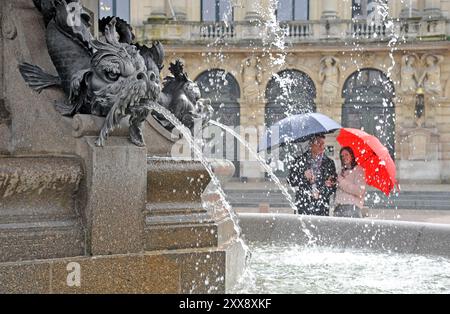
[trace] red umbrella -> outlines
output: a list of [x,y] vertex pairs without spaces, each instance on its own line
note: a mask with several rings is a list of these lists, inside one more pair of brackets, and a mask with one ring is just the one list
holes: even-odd
[[396,184],[396,169],[395,164],[391,157],[387,148],[381,144],[378,138],[363,131],[358,129],[348,128],[342,128],[337,138],[337,140],[341,145],[350,147],[353,151],[357,162],[361,167],[365,169],[365,179],[367,184],[380,190],[388,196]]

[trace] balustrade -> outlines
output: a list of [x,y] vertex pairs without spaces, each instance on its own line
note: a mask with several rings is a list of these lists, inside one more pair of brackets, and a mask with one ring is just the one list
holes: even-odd
[[[307,42],[315,42],[323,40],[344,41],[348,40],[357,41],[389,41],[393,36],[397,36],[401,39],[410,40],[429,38],[435,40],[447,40],[447,19],[443,18],[418,20],[416,19],[400,18],[379,23],[375,23],[365,20],[306,21],[282,22],[279,27],[286,33],[286,43]],[[175,21],[166,22],[154,21],[137,28],[138,40],[143,41],[150,40],[180,40],[200,42],[207,42],[218,39],[230,42],[240,42],[238,40],[261,39],[263,27],[259,24],[246,21],[238,22],[197,22]]]

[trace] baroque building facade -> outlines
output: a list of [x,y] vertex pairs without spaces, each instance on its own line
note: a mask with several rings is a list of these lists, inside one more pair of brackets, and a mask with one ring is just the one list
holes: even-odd
[[[328,115],[346,127],[362,128],[380,138],[396,161],[399,182],[450,182],[450,26],[448,18],[450,13],[450,1],[444,0],[277,0],[124,0],[101,1],[96,13],[101,16],[113,11],[131,22],[137,35],[137,41],[147,43],[157,39],[163,43],[166,51],[166,64],[163,76],[168,75],[168,64],[178,58],[183,60],[190,78],[198,82],[204,97],[212,100],[215,118],[227,125],[240,128],[239,132],[244,139],[256,144],[263,127],[267,127],[289,114],[316,111]],[[235,159],[236,177],[264,181],[265,173],[241,146],[224,139],[223,145],[217,152],[230,159]],[[327,140],[329,154],[338,162],[338,147],[332,135]],[[280,175],[286,174],[286,168],[282,165],[274,165]]]

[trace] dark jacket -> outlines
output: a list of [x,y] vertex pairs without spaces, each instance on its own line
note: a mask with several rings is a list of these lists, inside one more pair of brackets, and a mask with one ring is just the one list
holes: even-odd
[[326,216],[329,215],[329,205],[331,196],[336,190],[336,184],[331,187],[326,187],[325,182],[331,177],[334,183],[337,177],[334,161],[329,158],[325,155],[323,157],[320,169],[320,174],[316,179],[316,185],[320,195],[319,199],[316,200],[313,196],[312,189],[312,184],[305,178],[305,171],[312,168],[312,157],[310,151],[309,151],[294,159],[294,161],[289,166],[289,174],[287,180],[291,186],[300,188],[299,189],[296,194],[296,204],[299,214],[320,215]]

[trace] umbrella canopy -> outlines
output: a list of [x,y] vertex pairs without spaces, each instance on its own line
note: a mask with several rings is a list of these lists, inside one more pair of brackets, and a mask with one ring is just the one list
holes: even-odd
[[259,147],[259,151],[262,151],[289,143],[296,142],[302,142],[307,140],[318,134],[324,134],[331,133],[343,127],[331,118],[319,113],[307,113],[305,114],[293,115],[277,122],[268,130],[265,133],[261,138]]
[[349,128],[342,128],[336,140],[344,147],[347,146],[352,148],[357,162],[365,171],[365,179],[367,184],[380,190],[388,196],[396,184],[396,169],[395,164],[391,157],[387,148],[376,137],[361,130]]

